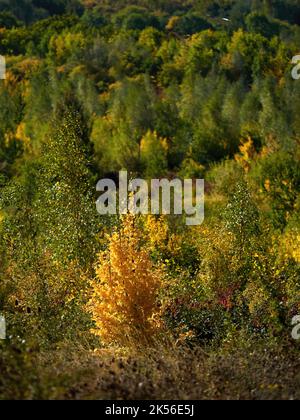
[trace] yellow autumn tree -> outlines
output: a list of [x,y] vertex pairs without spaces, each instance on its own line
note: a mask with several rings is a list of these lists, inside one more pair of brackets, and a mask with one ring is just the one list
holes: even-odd
[[254,143],[251,137],[248,137],[247,139],[243,141],[239,147],[239,149],[240,153],[235,155],[235,160],[242,166],[246,173],[248,173],[251,167],[251,164],[255,158],[256,152],[255,148]]
[[145,221],[145,229],[148,235],[148,240],[151,250],[158,248],[165,249],[169,234],[169,230],[168,225],[164,216],[157,217],[153,215],[148,215]]
[[110,237],[108,249],[99,255],[99,262],[96,272],[97,276],[96,281],[92,282],[92,296],[87,306],[97,327],[92,331],[100,337],[103,344],[110,345],[127,346],[146,345],[152,341],[158,328],[157,319],[157,296],[160,285],[161,274],[153,266],[148,252],[140,243],[141,234],[136,225],[136,218],[132,215],[127,215],[123,218],[120,231],[115,233]]

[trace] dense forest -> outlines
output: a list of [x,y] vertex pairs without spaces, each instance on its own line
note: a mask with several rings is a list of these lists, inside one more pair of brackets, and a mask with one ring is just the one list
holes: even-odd
[[[0,399],[300,399],[299,348],[292,322],[300,313],[300,81],[292,77],[292,58],[300,54],[300,2],[296,0],[0,0],[0,54],[6,59],[6,76],[0,83],[0,313],[6,320],[7,340],[0,340]],[[205,222],[199,226],[186,226],[183,216],[100,216],[96,210],[96,182],[102,178],[117,179],[120,170],[127,170],[133,178],[205,179]]]

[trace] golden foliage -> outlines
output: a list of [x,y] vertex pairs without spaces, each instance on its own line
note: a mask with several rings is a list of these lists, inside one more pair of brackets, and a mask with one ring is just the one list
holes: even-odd
[[286,259],[293,259],[298,263],[300,263],[300,234],[299,230],[294,229],[287,232],[283,237],[281,243],[281,251]]
[[217,299],[218,302],[229,308],[231,307],[231,298],[235,290],[239,287],[239,283],[234,275],[240,269],[240,262],[238,256],[234,252],[234,244],[233,235],[225,229],[221,229],[217,230],[211,227],[201,228],[201,230],[203,237],[199,239],[199,243],[202,255],[202,269],[198,276],[198,280],[204,289],[207,295],[211,298]]
[[26,58],[17,64],[18,73],[19,71],[23,76],[27,77],[31,75],[39,69],[41,65],[41,60],[34,58]]
[[86,45],[86,40],[84,36],[81,32],[77,33],[69,33],[57,35],[53,35],[50,41],[50,50],[54,53],[58,60],[64,59],[65,58],[72,54],[72,52],[80,50],[82,52]]
[[274,323],[278,315],[277,313],[275,304],[267,290],[263,285],[252,281],[247,284],[246,288],[243,292],[243,297],[248,307],[250,313],[256,325],[259,325],[259,320],[266,319],[270,320],[270,318]]
[[235,155],[235,160],[242,166],[246,173],[248,173],[251,167],[251,163],[255,157],[256,153],[256,152],[253,141],[250,136],[249,138],[248,136],[247,140],[243,141],[241,145],[239,146],[240,154]]
[[172,16],[168,22],[166,26],[166,29],[169,31],[173,31],[177,24],[180,20],[180,17],[178,16]]
[[163,138],[159,137],[156,131],[152,132],[153,131],[149,130],[148,131],[145,135],[141,140],[141,152],[144,153],[148,153],[152,150],[156,153],[167,153],[169,148],[168,141],[166,138]]
[[30,144],[31,140],[30,137],[27,136],[26,131],[26,127],[24,122],[22,122],[18,125],[17,130],[15,136],[17,140],[18,140],[23,143],[25,148],[28,148]]
[[11,72],[12,71],[6,70],[6,77],[4,83],[5,87],[8,88],[15,88],[18,82],[18,78]]
[[92,296],[89,302],[88,307],[96,324],[96,328],[93,332],[101,338],[103,344],[126,346],[134,346],[138,344],[148,344],[153,338],[158,327],[155,319],[158,312],[156,300],[161,278],[160,274],[153,266],[147,250],[140,243],[140,232],[136,225],[136,218],[132,215],[126,215],[123,219],[120,231],[113,234],[109,241],[108,250],[99,255],[99,264],[96,272],[97,280],[92,283]]
[[163,248],[164,248],[165,245],[168,238],[169,229],[165,217],[161,216],[158,219],[157,217],[153,215],[149,215],[146,219],[145,225],[146,231],[147,232],[151,249],[155,249],[156,247]]
[[[148,245],[151,251],[159,251],[173,256],[174,258],[179,256],[182,250],[184,243],[185,238],[181,235],[176,233],[171,233],[166,216],[162,216],[158,217],[153,215],[148,215],[145,221],[145,231],[147,235]],[[191,242],[191,236],[188,241]]]

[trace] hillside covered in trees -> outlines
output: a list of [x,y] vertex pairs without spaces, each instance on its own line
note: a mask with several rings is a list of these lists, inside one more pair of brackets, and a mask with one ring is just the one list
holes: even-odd
[[[0,341],[0,399],[300,399],[299,347],[296,315],[300,315],[300,81],[292,77],[292,58],[300,54],[300,2],[296,0],[0,0],[0,54],[6,59],[6,76],[0,83],[0,314],[5,318],[7,338]],[[100,216],[96,210],[96,182],[102,178],[117,179],[120,170],[127,170],[132,178],[205,179],[205,222],[199,226],[186,226],[183,216]]]

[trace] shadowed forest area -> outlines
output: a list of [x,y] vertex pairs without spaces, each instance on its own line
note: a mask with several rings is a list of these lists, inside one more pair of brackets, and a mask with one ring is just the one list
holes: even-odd
[[[294,0],[0,0],[0,54],[6,59],[6,76],[0,83],[0,313],[6,320],[6,340],[0,340],[0,400],[11,399],[182,399],[300,399],[300,323],[294,318],[300,314],[300,69],[292,59],[300,53],[300,2]],[[205,179],[205,220],[201,226],[186,226],[184,216],[100,216],[96,209],[96,184],[101,177],[116,180],[121,169],[143,179]]]

